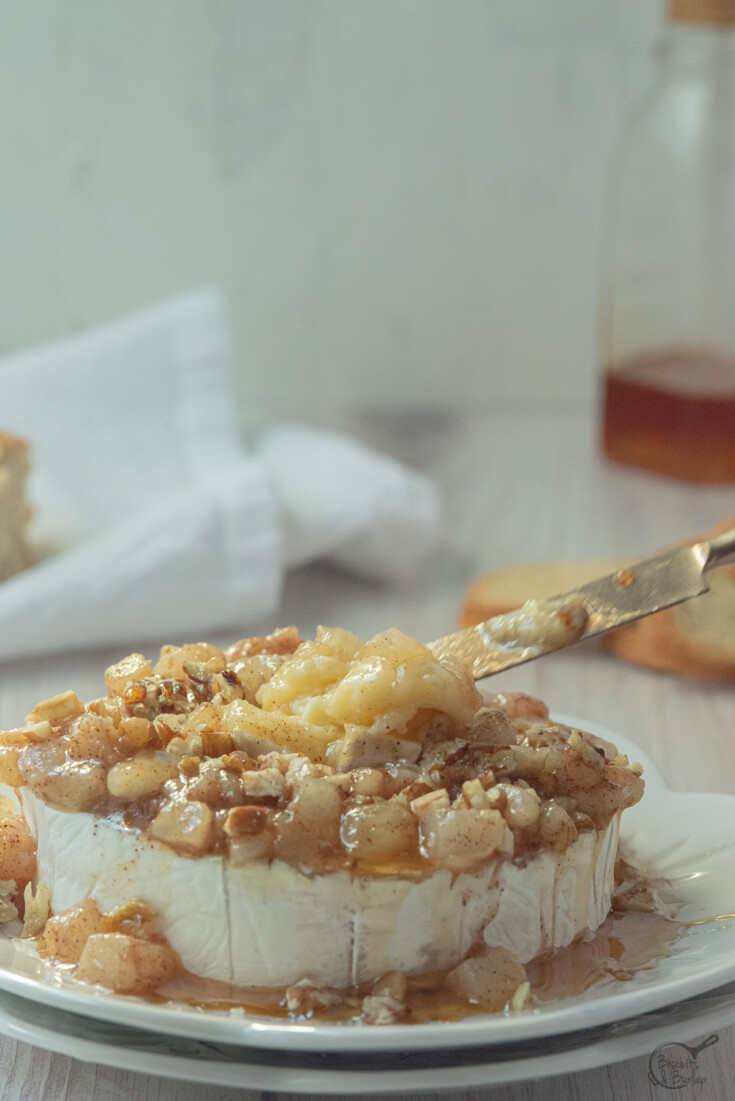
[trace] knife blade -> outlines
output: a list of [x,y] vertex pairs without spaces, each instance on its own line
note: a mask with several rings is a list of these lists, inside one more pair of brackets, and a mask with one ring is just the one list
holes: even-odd
[[468,664],[476,680],[537,658],[690,599],[709,591],[706,575],[710,569],[735,562],[735,527],[713,539],[682,546],[590,582],[566,593],[538,601],[531,600],[519,608],[428,644],[435,657],[458,657]]

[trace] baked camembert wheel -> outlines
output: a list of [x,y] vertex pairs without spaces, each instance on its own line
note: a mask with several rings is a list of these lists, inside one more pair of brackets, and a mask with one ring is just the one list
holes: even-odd
[[491,1009],[522,1005],[527,992],[523,964],[598,928],[609,913],[620,813],[641,799],[641,772],[609,744],[550,720],[545,705],[523,694],[482,696],[462,664],[436,660],[425,646],[393,629],[363,643],[348,631],[320,628],[314,640],[301,641],[292,627],[263,638],[244,639],[225,650],[205,643],[164,647],[156,665],[135,653],[106,670],[107,695],[85,705],[70,691],[39,704],[19,728],[0,733],[0,779],[16,788],[37,852],[36,890],[27,886],[26,932],[39,933],[41,951],[76,968],[77,978],[131,993],[155,987],[178,969],[240,987],[281,987],[288,1007],[296,1012],[315,991],[346,991],[377,983],[365,1020],[399,1019],[404,976],[443,971],[450,991]]

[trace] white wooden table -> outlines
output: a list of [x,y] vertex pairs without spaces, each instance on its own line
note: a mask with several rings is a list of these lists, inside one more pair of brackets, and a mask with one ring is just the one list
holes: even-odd
[[[279,623],[295,623],[308,635],[319,622],[348,627],[364,637],[392,624],[422,639],[437,637],[454,627],[465,584],[479,571],[526,559],[648,554],[664,544],[703,530],[735,511],[735,490],[687,487],[609,466],[597,456],[593,427],[585,416],[504,411],[470,417],[361,415],[341,418],[339,427],[435,476],[445,493],[446,545],[407,588],[388,590],[320,566],[299,571],[288,578]],[[627,734],[650,754],[673,789],[735,792],[735,687],[715,687],[682,681],[630,667],[589,649],[550,657],[500,676],[496,686],[539,694],[555,711],[573,713]],[[198,1085],[87,1064],[0,1036],[0,1095],[4,1101],[154,1101],[252,1101],[260,1092]],[[442,1097],[515,1101],[595,1098],[601,1101],[666,1098],[673,1092],[649,1082],[647,1055],[606,1067],[529,1083],[443,1092]],[[37,700],[71,686],[83,697],[101,692],[101,670],[120,654],[110,651],[0,665],[0,727],[18,722]],[[735,1026],[721,1028],[718,1041],[700,1056],[700,1082],[675,1091],[680,1101],[718,1101],[731,1096],[735,1057]],[[276,624],[253,624],[258,631]]]

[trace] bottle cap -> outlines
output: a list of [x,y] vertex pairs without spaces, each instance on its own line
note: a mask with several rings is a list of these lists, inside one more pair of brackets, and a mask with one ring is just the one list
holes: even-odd
[[735,25],[735,0],[669,0],[669,14],[672,21],[690,22],[704,24]]

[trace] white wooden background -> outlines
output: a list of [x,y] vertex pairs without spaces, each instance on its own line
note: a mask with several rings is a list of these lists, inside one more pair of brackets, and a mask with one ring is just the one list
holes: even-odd
[[600,203],[622,114],[650,71],[652,44],[663,22],[663,0],[220,0],[22,0],[0,2],[0,353],[117,317],[180,290],[212,280],[226,286],[234,319],[239,389],[244,414],[313,408],[326,402],[449,403],[525,399],[565,404],[588,402],[594,390],[595,304]]
[[[589,416],[520,413],[506,410],[495,414],[376,417],[344,417],[341,425],[367,441],[433,474],[445,492],[447,538],[443,550],[404,588],[385,589],[315,565],[290,576],[278,620],[312,633],[318,622],[349,627],[365,637],[392,623],[426,640],[453,628],[465,585],[477,571],[522,560],[648,553],[669,542],[704,529],[735,511],[735,490],[691,488],[607,466],[599,459]],[[554,709],[591,719],[627,735],[652,757],[673,789],[735,792],[735,688],[702,685],[640,670],[588,649],[548,657],[497,677],[497,688],[522,688],[542,696]],[[0,1096],[7,1101],[257,1101],[260,1093],[202,1086],[84,1064],[0,1037]],[[534,1083],[442,1092],[442,1101],[668,1101],[670,1092],[647,1081],[648,1057],[643,1057],[575,1075],[572,1062],[568,1074]],[[70,686],[86,697],[102,691],[101,671],[119,653],[103,651],[0,665],[0,726],[17,722],[38,699]],[[723,1101],[731,1097],[735,1055],[735,1026],[719,1029],[719,1042],[702,1054],[699,1066],[704,1082],[677,1090],[679,1101]]]

